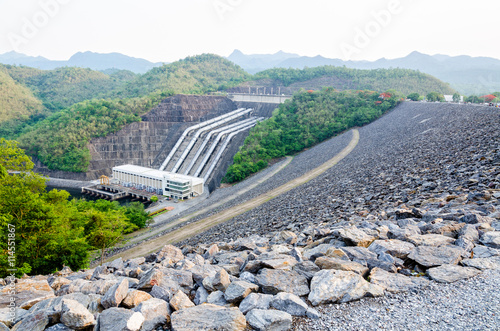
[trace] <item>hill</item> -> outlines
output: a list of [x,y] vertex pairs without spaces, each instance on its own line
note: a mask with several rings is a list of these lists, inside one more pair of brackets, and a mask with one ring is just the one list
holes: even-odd
[[31,115],[38,113],[43,110],[42,102],[35,97],[29,89],[19,84],[9,75],[7,70],[4,66],[0,65],[0,122],[11,120],[18,120],[27,118]]
[[12,51],[4,54],[0,54],[0,63],[14,65],[19,65],[28,66],[40,69],[48,70],[52,70],[57,68],[69,66],[74,67],[89,68],[95,70],[104,70],[114,68],[120,70],[128,70],[133,72],[142,74],[155,67],[163,65],[160,63],[154,63],[143,59],[132,57],[118,53],[97,53],[88,51],[75,53],[68,61],[53,61],[40,56],[33,57]]
[[241,82],[251,77],[240,67],[218,55],[208,54],[204,54],[191,57],[155,68],[131,81],[122,89],[116,92],[114,96],[121,97],[137,97],[161,91],[172,91],[176,93],[192,93],[197,94],[220,90],[236,85]]
[[387,59],[383,58],[376,61],[344,61],[340,59],[332,59],[319,56],[314,57],[298,56],[281,52],[271,55],[258,55],[258,63],[254,60],[257,55],[246,55],[236,50],[237,57],[231,54],[230,59],[252,74],[264,69],[279,68],[288,68],[301,69],[329,65],[359,69],[378,69],[401,68],[417,70],[431,75],[450,84],[455,89],[466,95],[475,94],[485,94],[500,90],[500,60],[486,57],[455,56],[439,55],[428,55],[417,52],[413,52],[405,57],[394,59]]
[[276,68],[257,73],[254,77],[254,81],[240,85],[239,90],[244,91],[248,91],[248,86],[260,86],[273,87],[275,91],[279,87],[282,93],[287,93],[291,94],[303,89],[310,89],[319,90],[324,87],[333,87],[339,90],[359,89],[362,90],[372,90],[381,92],[390,89],[398,90],[406,95],[413,92],[416,92],[424,95],[432,91],[438,92],[442,94],[452,94],[456,91],[449,86],[449,85],[430,75],[416,71],[407,69],[386,69],[366,70],[352,69],[344,67],[324,66],[319,67],[300,69],[290,69]]

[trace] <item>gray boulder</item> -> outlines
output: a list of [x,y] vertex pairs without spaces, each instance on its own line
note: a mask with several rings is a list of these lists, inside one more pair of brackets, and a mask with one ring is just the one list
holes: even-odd
[[74,300],[66,299],[62,299],[62,307],[61,322],[68,327],[77,330],[82,330],[96,324],[95,318],[83,305],[78,302]]
[[487,232],[481,237],[480,242],[489,247],[496,248],[496,249],[500,248],[500,232],[498,231],[489,231],[491,232]]
[[0,323],[2,323],[6,325],[6,326],[10,328],[11,327],[24,318],[28,311],[18,308],[14,308],[12,312],[10,308],[4,308],[0,309]]
[[132,309],[132,311],[141,313],[144,317],[144,321],[141,328],[141,331],[148,331],[155,330],[158,326],[162,326],[170,322],[170,316],[171,312],[169,306],[167,302],[163,300],[155,298],[153,298],[146,301],[141,302],[138,306]]
[[292,316],[285,312],[281,311],[271,310],[253,309],[246,315],[248,324],[256,330],[261,331],[281,331],[290,330],[292,326]]
[[346,243],[351,246],[355,246],[368,247],[376,238],[368,234],[362,230],[355,227],[340,229],[335,231],[337,235],[341,237]]
[[284,292],[280,292],[274,296],[271,302],[271,306],[276,309],[286,312],[293,316],[306,316],[309,307],[307,305],[302,299],[297,296],[293,294]]
[[157,253],[156,257],[156,261],[158,262],[162,262],[162,261],[173,264],[178,262],[184,259],[185,258],[182,252],[182,250],[172,245],[166,245]]
[[400,274],[392,273],[386,271],[379,268],[375,268],[371,271],[369,279],[371,283],[379,286],[385,290],[394,293],[403,292],[411,290],[428,286],[429,282],[426,278],[420,277],[408,277]]
[[422,246],[416,247],[408,257],[410,259],[425,267],[430,267],[439,266],[445,264],[457,264],[462,259],[462,255],[465,253],[464,250],[457,246],[447,245],[449,246],[432,247],[434,246]]
[[[16,285],[16,307],[23,309],[28,309],[37,303],[44,300],[55,297],[54,291],[45,279],[40,280],[32,279],[18,279]],[[10,297],[8,294],[11,289],[11,286],[6,286],[0,289],[0,308],[7,308],[10,303]]]
[[416,246],[408,242],[403,241],[396,239],[390,239],[386,240],[376,240],[367,248],[371,251],[377,254],[384,253],[390,254],[390,255],[401,259],[405,259],[412,251],[414,248]]
[[249,295],[252,292],[256,292],[259,290],[259,286],[255,284],[244,281],[234,281],[229,285],[225,291],[224,296],[227,301],[232,303],[239,302]]
[[480,270],[491,269],[495,270],[496,269],[500,269],[500,256],[496,256],[494,257],[486,258],[482,258],[466,259],[461,261],[461,265],[468,267],[473,267]]
[[348,271],[352,271],[364,276],[369,272],[369,269],[359,263],[351,261],[347,261],[334,258],[325,256],[324,257],[320,257],[315,260],[315,264],[322,269],[331,269]]
[[105,294],[101,300],[102,306],[106,309],[112,307],[118,307],[123,300],[127,296],[128,290],[128,284],[129,284],[127,279],[123,279],[121,282],[117,283],[110,288]]
[[139,305],[141,302],[146,301],[152,298],[152,297],[149,293],[139,290],[135,290],[131,289],[133,290],[128,290],[127,294],[121,303],[124,306],[128,308],[133,308]]
[[240,303],[239,307],[240,311],[244,314],[253,309],[269,309],[271,301],[272,301],[274,297],[272,295],[266,294],[255,293],[251,293]]
[[357,262],[361,264],[366,265],[368,261],[377,259],[377,254],[371,251],[364,247],[342,247],[341,250],[345,252],[349,259],[355,262]]
[[170,300],[170,304],[173,309],[177,311],[195,306],[195,304],[191,301],[187,295],[180,290],[175,293],[175,294]]
[[212,292],[207,298],[207,303],[216,305],[221,306],[225,306],[229,307],[230,305],[225,298],[225,296],[223,292],[221,291],[214,291],[216,292]]
[[430,234],[420,235],[416,234],[418,235],[409,236],[406,240],[417,246],[439,246],[451,244],[456,240],[447,236],[445,236],[438,234]]
[[145,319],[143,315],[139,312],[135,312],[124,308],[113,307],[105,310],[99,315],[97,325],[98,325],[97,330],[102,331],[139,331]]
[[175,312],[171,316],[172,331],[188,331],[211,330],[238,331],[244,331],[246,326],[246,321],[245,317],[238,308],[227,308],[209,304],[201,305]]
[[342,303],[357,300],[365,296],[383,296],[383,289],[379,286],[369,283],[360,275],[350,271],[332,270],[322,270],[315,275],[311,282],[311,291],[308,297],[309,301],[315,306],[316,306],[322,303],[333,302],[337,302]]
[[196,290],[194,301],[195,305],[199,305],[206,302],[209,295],[209,292],[202,286]]
[[262,269],[256,277],[257,282],[264,294],[276,294],[280,292],[288,292],[300,296],[307,295],[309,292],[308,280],[302,275],[294,271],[270,269]]
[[49,320],[44,311],[37,311],[39,312],[27,314],[21,321],[15,324],[11,331],[43,331],[49,323]]
[[454,282],[460,280],[467,279],[477,275],[482,272],[477,269],[470,267],[463,267],[456,265],[449,264],[445,264],[438,267],[428,269],[426,273],[430,278],[438,282],[445,283],[449,283]]
[[308,281],[311,280],[315,273],[316,273],[321,270],[314,262],[307,260],[308,261],[303,261],[296,264],[292,269],[294,271],[304,276]]

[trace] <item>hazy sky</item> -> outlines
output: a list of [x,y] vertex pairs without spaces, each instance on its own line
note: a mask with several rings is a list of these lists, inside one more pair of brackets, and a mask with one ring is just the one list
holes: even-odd
[[34,56],[40,55],[55,60],[65,60],[78,51],[117,52],[154,61],[170,62],[190,55],[212,53],[227,56],[236,48],[247,54],[276,52],[280,50],[310,56],[321,55],[326,57],[359,60],[374,60],[382,57],[391,58],[402,57],[415,50],[428,54],[467,55],[500,58],[500,44],[498,40],[500,4],[498,0],[370,0],[337,1],[333,0],[140,0],[0,0],[0,54],[13,50]]

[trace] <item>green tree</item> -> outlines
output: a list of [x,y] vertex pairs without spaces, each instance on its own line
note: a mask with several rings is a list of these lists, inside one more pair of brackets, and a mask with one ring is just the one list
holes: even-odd
[[437,92],[429,92],[426,97],[428,101],[433,102],[437,101],[441,102],[444,101],[444,96],[441,94]]
[[453,96],[453,102],[458,103],[460,102],[461,98],[460,94],[458,93],[454,93]]
[[[144,206],[141,202],[133,202],[124,208],[126,209],[125,214],[127,221],[135,225],[139,228],[143,228],[149,225],[152,220],[152,218],[149,213],[145,211]],[[155,196],[156,200],[159,199]]]
[[420,97],[419,93],[413,92],[415,93],[408,94],[407,98],[413,101],[418,101]]

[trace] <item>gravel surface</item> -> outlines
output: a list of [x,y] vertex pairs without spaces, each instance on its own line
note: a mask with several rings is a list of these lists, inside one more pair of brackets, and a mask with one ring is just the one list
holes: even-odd
[[478,276],[468,280],[447,284],[432,282],[430,286],[422,290],[397,294],[387,294],[383,297],[362,299],[358,301],[345,304],[331,304],[324,306],[318,310],[323,314],[319,320],[296,319],[295,324],[295,330],[500,330],[500,270],[489,270]]

